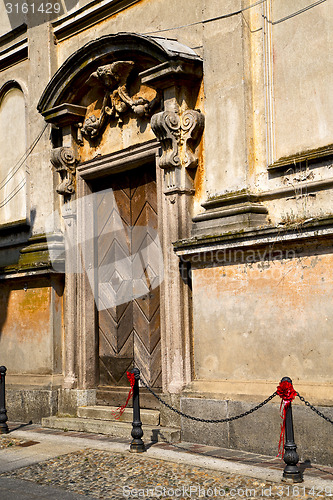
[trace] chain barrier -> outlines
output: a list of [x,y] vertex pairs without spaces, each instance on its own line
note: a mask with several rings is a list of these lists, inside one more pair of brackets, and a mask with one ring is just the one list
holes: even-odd
[[[274,398],[278,394],[275,392],[262,402],[258,404],[258,405],[243,413],[232,417],[221,419],[207,419],[196,417],[186,414],[179,410],[173,407],[165,401],[149,387],[149,386],[140,376],[140,380],[145,388],[162,404],[172,411],[185,418],[196,421],[207,423],[221,423],[230,422],[239,419],[248,415],[256,411],[261,408]],[[333,421],[328,417],[322,413],[303,397],[297,392],[295,393],[301,401],[313,411],[318,415],[328,422],[333,424]]]
[[233,421],[246,416],[254,412],[262,407],[274,398],[278,394],[275,392],[265,400],[256,406],[249,410],[239,415],[227,418],[221,419],[205,419],[188,415],[177,409],[173,407],[157,395],[144,381],[140,376],[140,381],[157,400],[169,409],[173,411],[183,417],[196,421],[207,423],[223,423]]
[[316,413],[321,417],[332,424],[333,424],[333,422],[330,418],[326,416],[322,413],[316,408],[312,405],[303,397],[297,392],[296,393],[297,395],[300,400],[305,403],[305,405],[309,407],[310,409]]

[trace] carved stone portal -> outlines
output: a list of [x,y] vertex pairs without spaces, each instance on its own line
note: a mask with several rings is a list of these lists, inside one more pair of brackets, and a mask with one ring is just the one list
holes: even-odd
[[58,148],[54,148],[51,152],[51,162],[55,169],[59,174],[61,178],[61,183],[57,186],[56,191],[63,196],[68,195],[72,195],[75,191],[75,175],[77,160],[74,152],[72,148],[66,147],[60,147]]
[[186,187],[179,185],[182,181],[178,171],[182,166],[188,169],[193,169],[197,167],[198,163],[198,157],[196,153],[196,148],[200,140],[204,126],[204,115],[198,110],[187,110],[181,113],[173,111],[165,111],[153,115],[151,122],[152,129],[162,146],[162,156],[160,157],[159,166],[167,171],[165,172],[166,188]]
[[101,132],[109,119],[115,118],[121,126],[122,122],[122,116],[127,112],[131,110],[137,117],[150,117],[153,110],[160,101],[160,96],[159,94],[151,101],[141,97],[134,99],[130,98],[127,88],[127,82],[130,74],[134,67],[134,61],[118,61],[111,64],[98,67],[96,72],[92,73],[87,81],[88,86],[93,86],[97,83],[101,84],[104,88],[105,92],[100,115],[98,118],[94,115],[90,115],[85,121],[81,129],[82,134],[92,139],[97,137]]

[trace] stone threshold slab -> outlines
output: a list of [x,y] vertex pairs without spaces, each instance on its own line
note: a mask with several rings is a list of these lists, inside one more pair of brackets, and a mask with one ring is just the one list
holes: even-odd
[[[133,419],[133,408],[126,408],[119,418],[116,417],[120,414],[117,411],[117,407],[107,406],[101,406],[97,405],[95,406],[84,406],[78,407],[77,413],[78,417],[82,418],[86,418],[102,420],[106,420],[116,422],[121,422],[132,423]],[[160,421],[160,412],[156,410],[140,409],[140,414],[141,420],[144,425],[150,425],[154,426],[159,425]]]

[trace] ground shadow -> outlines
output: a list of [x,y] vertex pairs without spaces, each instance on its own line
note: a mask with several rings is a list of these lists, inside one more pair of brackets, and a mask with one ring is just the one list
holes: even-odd
[[21,429],[21,428],[29,426],[33,424],[32,420],[31,420],[27,423],[23,423],[18,425],[18,426],[11,428],[10,428],[9,432],[11,432]]

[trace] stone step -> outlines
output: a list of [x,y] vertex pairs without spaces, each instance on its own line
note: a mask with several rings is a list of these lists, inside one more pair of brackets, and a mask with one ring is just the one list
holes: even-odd
[[[122,405],[126,401],[129,391],[129,387],[114,387],[107,386],[103,387],[99,387],[96,396],[97,404],[102,406],[106,405],[118,407]],[[141,408],[154,409],[159,410],[160,404],[158,400],[144,387],[140,387],[140,404]],[[161,393],[161,389],[154,389],[155,392],[160,395]],[[129,407],[132,406],[132,399],[129,403]]]
[[[131,440],[131,435],[132,425],[126,422],[122,422],[75,417],[61,417],[51,416],[42,419],[42,426],[49,428],[91,433],[103,434],[121,438],[127,438]],[[142,428],[144,433],[143,440],[146,442],[155,441],[180,442],[180,429],[175,428],[147,425],[143,425]]]
[[[79,407],[77,413],[78,417],[85,418],[104,420],[119,422],[123,422],[132,423],[133,419],[133,408],[126,408],[118,420],[116,417],[117,415],[117,407],[107,406],[85,406],[83,407]],[[159,425],[160,421],[160,412],[156,410],[140,409],[140,415],[142,423],[148,425]]]

